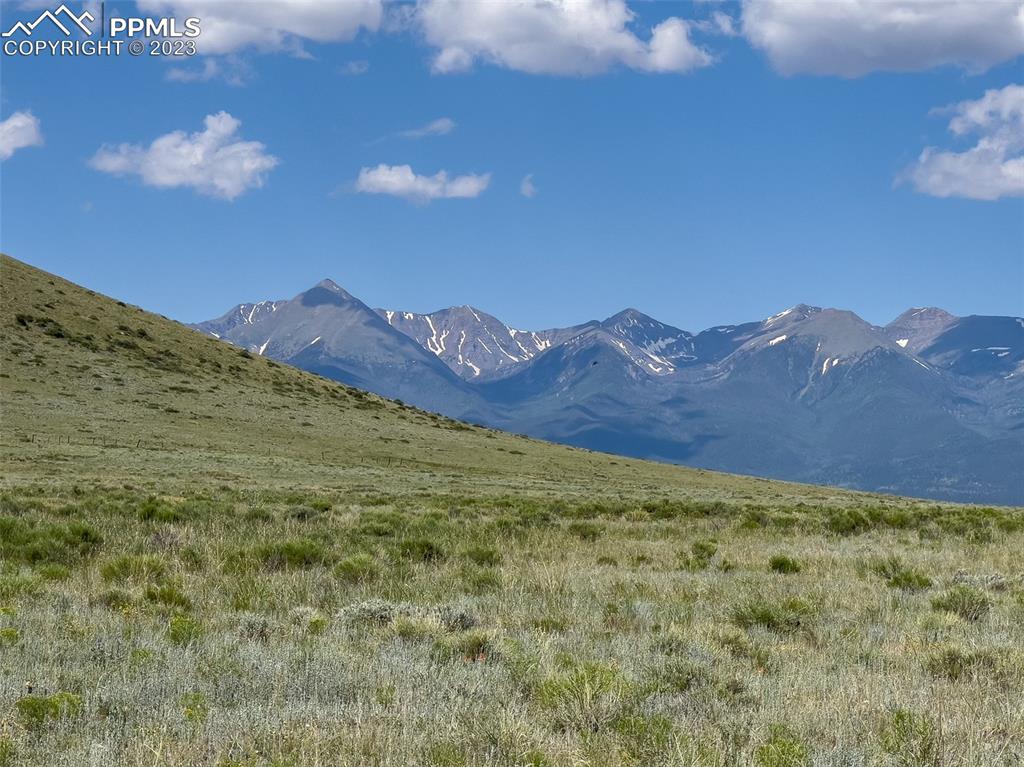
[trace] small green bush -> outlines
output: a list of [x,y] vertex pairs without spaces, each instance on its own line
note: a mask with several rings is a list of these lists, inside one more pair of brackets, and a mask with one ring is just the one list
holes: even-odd
[[586,733],[595,733],[607,729],[609,725],[625,712],[631,693],[631,687],[618,670],[610,666],[593,663],[588,663],[580,666],[566,675],[543,680],[536,688],[535,699],[555,724],[565,730]]
[[989,673],[995,670],[998,664],[998,658],[996,654],[987,650],[969,650],[957,647],[946,647],[929,655],[925,662],[926,669],[934,676],[952,681],[957,681],[967,678],[971,678],[983,673]]
[[445,552],[438,544],[429,538],[416,537],[414,538],[406,538],[400,541],[397,547],[397,552],[400,557],[410,561],[428,563],[438,562],[445,558]]
[[832,510],[826,518],[825,526],[828,531],[841,536],[849,536],[861,534],[869,530],[874,526],[871,519],[862,509],[848,509]]
[[35,731],[43,728],[47,723],[78,716],[82,709],[82,700],[80,696],[66,692],[59,692],[49,696],[30,695],[23,697],[16,702],[16,708],[19,721],[26,729]]
[[491,659],[496,655],[496,646],[494,640],[488,632],[481,630],[472,630],[458,635],[442,637],[435,642],[432,654],[436,660],[449,661],[461,659],[465,661],[480,662]]
[[147,521],[155,521],[169,523],[182,521],[188,517],[187,509],[176,507],[168,502],[151,495],[140,503],[137,510],[137,514],[140,520]]
[[664,715],[656,714],[648,715],[632,714],[621,716],[613,722],[612,729],[623,749],[630,759],[631,764],[642,765],[661,764],[663,757],[671,744],[673,728],[673,721]]
[[732,621],[742,628],[749,628],[756,625],[778,632],[793,632],[806,628],[814,617],[815,611],[812,605],[801,598],[793,597],[773,601],[766,597],[755,596],[732,608]]
[[887,584],[890,588],[908,591],[923,591],[931,586],[931,580],[917,570],[905,565],[899,557],[891,556],[877,561],[872,566],[872,570],[881,577],[885,579]]
[[589,542],[593,542],[603,535],[605,530],[604,526],[598,523],[587,521],[574,521],[569,524],[567,529],[569,533],[582,541]]
[[477,565],[488,567],[493,567],[501,564],[503,559],[501,552],[496,548],[488,546],[472,546],[463,550],[462,556],[469,561]]
[[940,764],[940,743],[936,726],[930,718],[899,707],[893,713],[882,729],[880,739],[882,750],[895,758],[897,764],[901,767],[929,767]]
[[461,588],[464,592],[478,595],[495,592],[501,588],[503,581],[501,575],[495,568],[470,566],[462,567],[460,571]]
[[18,643],[20,636],[18,629],[13,627],[0,628],[0,647],[11,647]]
[[710,668],[706,665],[687,658],[672,658],[656,671],[653,685],[658,691],[673,694],[683,693],[704,687],[711,683],[714,678]]
[[454,743],[444,742],[433,744],[428,748],[426,753],[427,763],[432,767],[466,767],[467,763],[465,754],[460,746]]
[[257,549],[257,555],[266,569],[276,571],[294,569],[303,569],[329,563],[330,554],[322,544],[310,538],[296,538],[265,544]]
[[783,727],[773,727],[769,739],[758,748],[755,753],[755,760],[758,767],[806,767],[810,762],[807,749],[800,740],[787,729]]
[[192,602],[190,598],[173,585],[168,584],[159,586],[151,585],[146,588],[144,595],[147,600],[153,603],[178,610],[189,611],[192,609]]
[[68,580],[71,576],[71,570],[65,565],[53,563],[48,563],[37,568],[36,572],[45,580],[53,582],[59,582]]
[[334,567],[334,574],[341,580],[348,583],[360,583],[375,580],[380,576],[381,570],[380,566],[372,555],[363,553],[354,555],[343,559]]
[[987,616],[992,606],[992,599],[988,594],[976,588],[963,585],[957,585],[947,590],[942,594],[932,599],[931,604],[934,610],[956,614],[967,621],[976,622]]
[[801,572],[802,566],[798,560],[789,556],[780,554],[771,556],[769,563],[769,567],[773,572],[781,574],[793,574]]
[[150,555],[121,555],[107,562],[102,566],[100,571],[103,578],[108,581],[120,581],[133,580],[153,582],[163,579],[166,574],[167,566],[164,560],[156,556]]
[[209,715],[210,707],[206,697],[202,692],[193,692],[182,695],[179,700],[183,717],[192,724],[200,724],[205,722]]
[[694,542],[691,546],[690,553],[681,557],[680,564],[683,569],[694,572],[707,569],[718,550],[718,542],[712,539],[702,539]]
[[0,517],[0,559],[33,565],[49,563],[62,564],[74,564],[93,555],[102,546],[102,536],[90,525],[77,521],[65,524],[36,523],[16,517]]
[[9,735],[3,734],[0,737],[0,767],[14,767],[17,754],[17,749],[13,740]]
[[186,646],[194,643],[198,641],[202,638],[204,632],[201,623],[197,620],[191,617],[183,615],[176,615],[169,618],[167,629],[167,636],[170,641],[177,645]]

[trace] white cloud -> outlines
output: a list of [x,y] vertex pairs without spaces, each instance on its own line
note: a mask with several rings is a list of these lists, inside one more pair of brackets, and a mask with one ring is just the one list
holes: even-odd
[[520,191],[521,195],[527,198],[531,198],[535,197],[538,191],[533,181],[533,173],[525,175],[520,184]]
[[901,174],[897,182],[910,181],[918,191],[937,197],[963,197],[982,200],[992,200],[1009,196],[1024,196],[1024,85],[1011,85],[1004,88],[989,90],[978,100],[960,102],[937,112],[953,115],[948,128],[957,137],[978,136],[974,146],[962,152],[945,151],[932,147],[924,149],[916,163]]
[[232,86],[243,86],[252,75],[251,67],[236,56],[219,58],[207,57],[203,59],[201,67],[195,68],[173,67],[167,71],[166,77],[167,81],[184,83],[197,82],[205,82],[213,80],[222,80]]
[[136,144],[124,144],[102,147],[89,162],[97,170],[117,175],[138,175],[144,184],[162,188],[191,187],[201,194],[231,200],[248,190],[262,186],[267,173],[278,164],[278,159],[267,153],[261,142],[237,140],[236,134],[241,123],[224,111],[205,117],[203,131],[187,134],[183,131],[176,131],[159,137],[146,147]]
[[1019,0],[986,0],[972,3],[959,0],[745,0],[742,12],[742,31],[751,44],[765,52],[776,70],[787,75],[802,73],[856,77],[875,71],[919,71],[952,64],[976,73],[1024,53],[1024,4]]
[[428,43],[438,50],[431,65],[436,73],[467,71],[478,60],[511,69],[534,74],[574,75],[594,75],[620,65],[645,72],[686,72],[712,63],[712,56],[689,40],[689,22],[672,16],[654,27],[649,40],[641,40],[630,28],[635,17],[623,0],[506,0],[499,2],[481,2],[477,0],[419,0],[414,19]]
[[285,51],[302,56],[304,42],[342,42],[352,40],[362,28],[373,32],[379,28],[383,12],[381,0],[277,0],[273,2],[249,2],[245,0],[136,0],[142,12],[174,16],[178,18],[195,17],[200,18],[201,34],[197,40],[197,49],[201,54],[216,55],[230,53],[251,47],[263,51]]
[[489,186],[490,174],[470,174],[449,178],[447,172],[442,170],[432,176],[424,176],[415,174],[409,165],[390,166],[385,164],[381,164],[374,168],[361,168],[355,189],[360,192],[374,194],[385,194],[405,198],[422,203],[441,198],[476,198]]
[[40,121],[29,111],[18,111],[9,116],[6,120],[0,121],[0,160],[5,160],[11,157],[17,149],[42,145],[43,139],[40,128]]
[[368,61],[364,60],[353,60],[341,65],[338,70],[340,74],[348,76],[357,76],[362,75],[369,71],[370,65]]
[[445,135],[453,131],[457,126],[456,122],[450,118],[446,117],[442,117],[432,121],[418,128],[402,131],[398,135],[405,138],[415,139],[430,136]]

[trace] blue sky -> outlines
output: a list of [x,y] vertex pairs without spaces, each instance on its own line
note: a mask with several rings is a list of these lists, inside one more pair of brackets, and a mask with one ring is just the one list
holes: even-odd
[[[572,19],[525,18],[530,47],[517,46],[510,18],[468,20],[436,13],[431,3],[375,9],[365,0],[362,19],[314,19],[314,27],[298,25],[284,2],[240,37],[209,0],[146,0],[139,9],[119,3],[120,13],[205,17],[200,55],[175,62],[158,58],[2,57],[0,121],[30,114],[28,134],[0,165],[0,248],[9,254],[103,292],[186,322],[209,318],[242,301],[289,297],[328,276],[371,305],[421,312],[469,302],[520,328],[543,328],[602,318],[630,305],[686,330],[761,318],[799,302],[853,309],[871,322],[885,323],[909,306],[937,305],[959,314],[1024,314],[1024,108],[1014,87],[1024,81],[1016,45],[997,13],[972,25],[937,16],[890,35],[870,19],[846,19],[850,40],[832,47],[825,15],[788,19],[773,0],[738,5],[701,2],[625,6],[614,0],[594,0],[600,10],[634,15],[586,26],[593,38],[583,56],[554,31]],[[231,165],[181,170],[149,150],[153,141],[174,131],[201,132],[205,117],[230,114],[217,130],[264,169],[234,179]],[[672,37],[669,54],[650,43],[653,27],[678,18],[688,37]],[[797,31],[782,42],[767,41],[757,25],[773,12]],[[0,26],[39,14],[4,1]],[[403,135],[443,118],[448,132]],[[986,92],[1001,100],[976,118]],[[532,198],[521,193],[527,173],[536,188]],[[395,169],[407,165],[419,178],[411,180]]]

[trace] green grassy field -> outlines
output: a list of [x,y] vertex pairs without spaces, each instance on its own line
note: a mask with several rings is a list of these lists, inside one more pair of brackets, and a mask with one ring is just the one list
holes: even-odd
[[3,478],[0,509],[0,765],[764,765],[1020,765],[1024,759],[1024,510],[954,506],[689,470],[561,447],[457,423],[341,386],[239,350],[3,257],[0,314]]

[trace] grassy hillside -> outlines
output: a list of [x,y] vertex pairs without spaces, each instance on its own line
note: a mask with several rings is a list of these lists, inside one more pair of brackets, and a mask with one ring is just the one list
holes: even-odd
[[1020,765],[1024,760],[1024,511],[950,506],[687,470],[565,448],[467,426],[379,399],[248,354],[164,319],[102,297],[5,257],[0,264],[0,451],[0,765],[214,765],[218,767],[570,765],[617,766]]
[[4,298],[0,313],[0,337],[2,341],[3,459],[6,476],[15,482],[71,474],[111,481],[204,483],[233,480],[263,487],[339,486],[357,492],[379,489],[392,493],[578,494],[636,498],[751,499],[838,504],[848,503],[854,496],[838,491],[678,468],[575,450],[462,424],[408,408],[250,354],[135,307],[115,302],[3,255],[0,267]]

